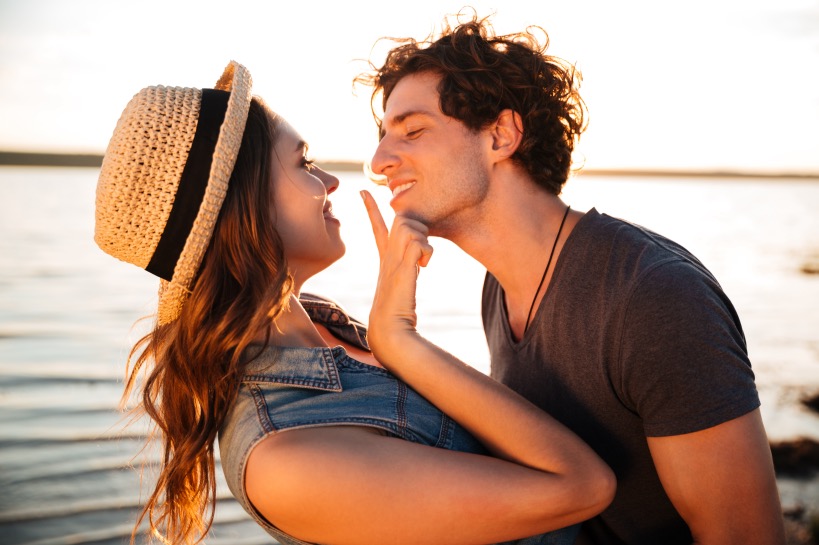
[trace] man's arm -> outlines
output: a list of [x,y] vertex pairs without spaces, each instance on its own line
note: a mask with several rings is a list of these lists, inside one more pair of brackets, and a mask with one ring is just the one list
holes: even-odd
[[701,431],[680,435],[648,438],[648,443],[657,471],[665,490],[675,507],[688,524],[696,545],[784,545],[785,541],[782,512],[773,467],[770,449],[758,408],[743,416]]

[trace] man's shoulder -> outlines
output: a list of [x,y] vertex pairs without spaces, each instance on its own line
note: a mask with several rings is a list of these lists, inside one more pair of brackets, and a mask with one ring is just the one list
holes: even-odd
[[629,276],[638,277],[645,271],[664,263],[673,262],[685,263],[707,273],[703,265],[693,254],[680,244],[646,227],[624,219],[599,213],[594,208],[586,214],[572,234],[576,236],[569,248],[566,261],[567,266],[579,267],[584,270],[630,272]]
[[592,208],[580,221],[576,230],[577,237],[583,244],[592,246],[607,245],[616,245],[621,249],[633,249],[640,252],[646,246],[655,247],[661,252],[677,252],[682,251],[690,255],[688,251],[679,244],[663,235],[647,227],[625,219],[598,212]]

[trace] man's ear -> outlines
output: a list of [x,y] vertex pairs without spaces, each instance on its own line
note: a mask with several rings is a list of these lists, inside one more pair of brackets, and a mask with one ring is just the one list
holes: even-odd
[[492,140],[492,151],[498,160],[508,159],[516,152],[522,140],[523,134],[523,130],[522,119],[518,113],[510,109],[504,109],[500,113],[496,121],[490,128],[490,133]]

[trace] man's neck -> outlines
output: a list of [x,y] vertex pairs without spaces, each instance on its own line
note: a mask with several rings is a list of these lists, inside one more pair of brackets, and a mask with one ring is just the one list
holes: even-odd
[[[504,291],[511,326],[522,334],[533,299],[536,307],[545,293],[553,271],[566,238],[583,213],[571,211],[562,229],[560,228],[567,206],[561,199],[535,186],[530,182],[513,179],[500,183],[493,184],[477,224],[452,234],[451,240],[483,265],[500,283]],[[542,288],[538,293],[538,286],[554,245],[555,252]],[[559,230],[560,238],[556,241]]]

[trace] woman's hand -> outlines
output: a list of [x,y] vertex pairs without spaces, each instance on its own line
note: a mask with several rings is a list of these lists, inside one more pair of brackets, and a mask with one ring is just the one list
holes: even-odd
[[391,229],[388,229],[375,201],[368,191],[361,192],[371,224],[380,259],[380,268],[376,291],[369,319],[368,342],[378,360],[389,364],[391,354],[416,334],[417,317],[416,312],[416,287],[419,268],[427,265],[434,250],[427,240],[428,228],[416,220],[396,215]]
[[316,427],[271,434],[254,448],[248,461],[246,479],[248,495],[254,506],[274,525],[306,541],[318,543],[356,543],[467,544],[503,542],[561,528],[590,518],[603,510],[614,497],[614,474],[587,445],[557,421],[517,394],[424,339],[416,331],[415,295],[418,267],[426,265],[432,253],[425,225],[399,215],[389,231],[371,195],[362,191],[379,251],[380,270],[368,338],[377,357],[392,373],[472,433],[495,457],[434,448],[353,426]]
[[306,541],[318,543],[348,543],[467,544],[504,542],[575,524],[601,512],[613,499],[615,487],[613,472],[577,436],[525,399],[421,337],[416,331],[415,294],[418,268],[427,264],[432,252],[424,224],[398,215],[389,231],[371,195],[362,191],[380,256],[380,270],[367,338],[376,356],[392,373],[472,433],[495,457],[434,448],[353,426],[316,427],[271,434],[254,448],[248,462],[246,478],[248,496],[256,508],[274,525]]

